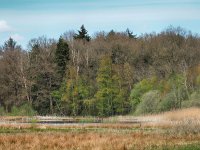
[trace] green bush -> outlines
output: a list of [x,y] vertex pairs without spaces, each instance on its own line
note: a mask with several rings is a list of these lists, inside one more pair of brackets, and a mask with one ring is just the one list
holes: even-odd
[[191,107],[200,107],[200,92],[193,92],[190,97],[190,100],[184,101],[182,105],[182,107],[186,108]]
[[141,102],[136,109],[136,112],[134,112],[138,115],[139,114],[156,113],[157,112],[157,108],[160,101],[160,95],[159,91],[153,90],[154,91],[150,91],[144,94],[141,99]]
[[196,83],[199,88],[200,86],[200,74],[196,79]]
[[134,85],[134,86],[130,94],[130,101],[132,108],[132,112],[134,112],[137,106],[141,101],[141,99],[142,95],[151,90],[155,89],[155,87],[157,84],[157,78],[152,78],[150,79],[144,79],[138,83]]
[[3,107],[0,107],[0,116],[2,116],[6,114],[6,113]]
[[34,110],[33,109],[31,105],[29,104],[26,104],[22,105],[18,107],[14,106],[13,108],[12,106],[11,114],[9,115],[18,116],[31,116],[36,115],[36,111]]
[[172,74],[168,81],[171,90],[170,91],[175,94],[175,95],[174,99],[175,97],[177,101],[182,102],[184,100],[188,99],[189,97],[189,91],[185,88],[184,83],[186,79],[185,79],[183,75],[179,74]]
[[183,108],[196,107],[200,107],[200,100],[186,100],[188,101],[184,101],[182,105]]
[[191,100],[199,100],[200,98],[200,92],[198,91],[194,92],[193,92],[190,97]]
[[174,109],[176,109],[178,106],[178,102],[177,102],[175,93],[173,91],[169,93],[164,97],[163,98],[159,104],[157,109],[159,110],[157,111],[163,111],[161,112],[165,111],[168,111]]

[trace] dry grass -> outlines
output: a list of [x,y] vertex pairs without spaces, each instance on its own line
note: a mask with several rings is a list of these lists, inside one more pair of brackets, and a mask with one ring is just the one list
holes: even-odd
[[189,120],[194,120],[199,121],[200,119],[200,109],[198,108],[187,108],[189,109],[184,109],[180,110],[167,112],[163,114],[165,119],[167,120],[174,121],[181,121],[191,119]]
[[200,109],[196,108],[187,108],[189,109],[185,109],[177,111],[166,112],[164,115],[165,120],[168,120],[170,122],[170,126],[171,126],[169,131],[173,134],[199,134],[200,132]]
[[[27,150],[44,150],[48,149],[53,150],[60,150],[64,149],[71,150],[117,150],[126,150],[135,148],[139,150],[155,148],[155,146],[176,145],[183,145],[191,143],[196,143],[200,141],[200,126],[199,122],[200,118],[200,109],[194,108],[180,110],[168,112],[162,114],[146,116],[137,117],[129,116],[121,117],[123,116],[115,117],[114,119],[122,122],[125,121],[135,120],[139,122],[134,124],[126,123],[115,123],[93,124],[84,124],[61,126],[42,125],[36,124],[24,125],[26,124],[0,124],[0,131],[2,131],[0,134],[0,150],[22,150],[20,149]],[[2,132],[7,131],[9,132]]]
[[139,121],[142,122],[143,125],[147,125],[164,126],[168,125],[171,126],[172,124],[176,124],[180,122],[189,122],[197,124],[200,124],[200,108],[187,108],[189,109],[184,109],[171,111],[159,114],[148,115],[136,117],[130,116],[125,116],[124,119],[128,120],[132,120],[134,119]]
[[156,145],[159,146],[169,144],[167,145],[172,145],[176,144],[181,145],[188,143],[194,142],[200,140],[200,136],[183,136],[179,137],[157,134],[145,134],[142,132],[125,134],[107,133],[100,133],[89,132],[85,133],[31,133],[21,134],[23,133],[13,135],[9,134],[0,134],[0,149],[3,150],[31,150],[44,150],[48,149],[53,150],[60,150],[65,149],[70,150],[74,149],[81,150],[125,150],[132,149],[133,147],[139,150],[145,149],[146,148],[150,148]]

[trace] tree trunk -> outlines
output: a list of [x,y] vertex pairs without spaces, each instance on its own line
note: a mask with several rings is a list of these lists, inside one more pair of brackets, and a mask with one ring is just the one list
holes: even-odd
[[[50,101],[50,113],[53,114],[53,100],[51,94],[50,95],[49,99]],[[49,83],[49,88],[50,86],[49,90],[51,90],[52,84],[52,80],[50,76]]]

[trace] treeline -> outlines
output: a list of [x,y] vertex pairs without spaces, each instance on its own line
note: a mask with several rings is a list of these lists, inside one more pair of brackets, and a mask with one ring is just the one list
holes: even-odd
[[143,34],[139,36],[135,35],[128,29],[124,32],[116,32],[112,30],[108,33],[104,32],[98,32],[92,38],[83,25],[78,32],[70,31],[61,35],[58,41],[54,39],[49,39],[42,37],[30,40],[28,44],[28,49],[24,50],[11,38],[2,45],[0,51],[0,113],[9,113],[15,111],[26,112],[32,109],[39,115],[46,115],[93,116],[110,116],[117,115],[155,113],[185,107],[200,106],[200,37],[179,27],[175,28],[171,26],[159,33]]

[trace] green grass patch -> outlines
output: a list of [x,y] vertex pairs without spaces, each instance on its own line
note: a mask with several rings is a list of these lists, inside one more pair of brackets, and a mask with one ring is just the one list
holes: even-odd
[[[200,150],[200,143],[195,143],[191,144],[179,145],[172,145],[174,146],[170,145],[164,145],[160,146],[156,145],[152,145],[149,147],[145,148],[145,150]],[[135,150],[138,148],[134,147],[133,150]]]

